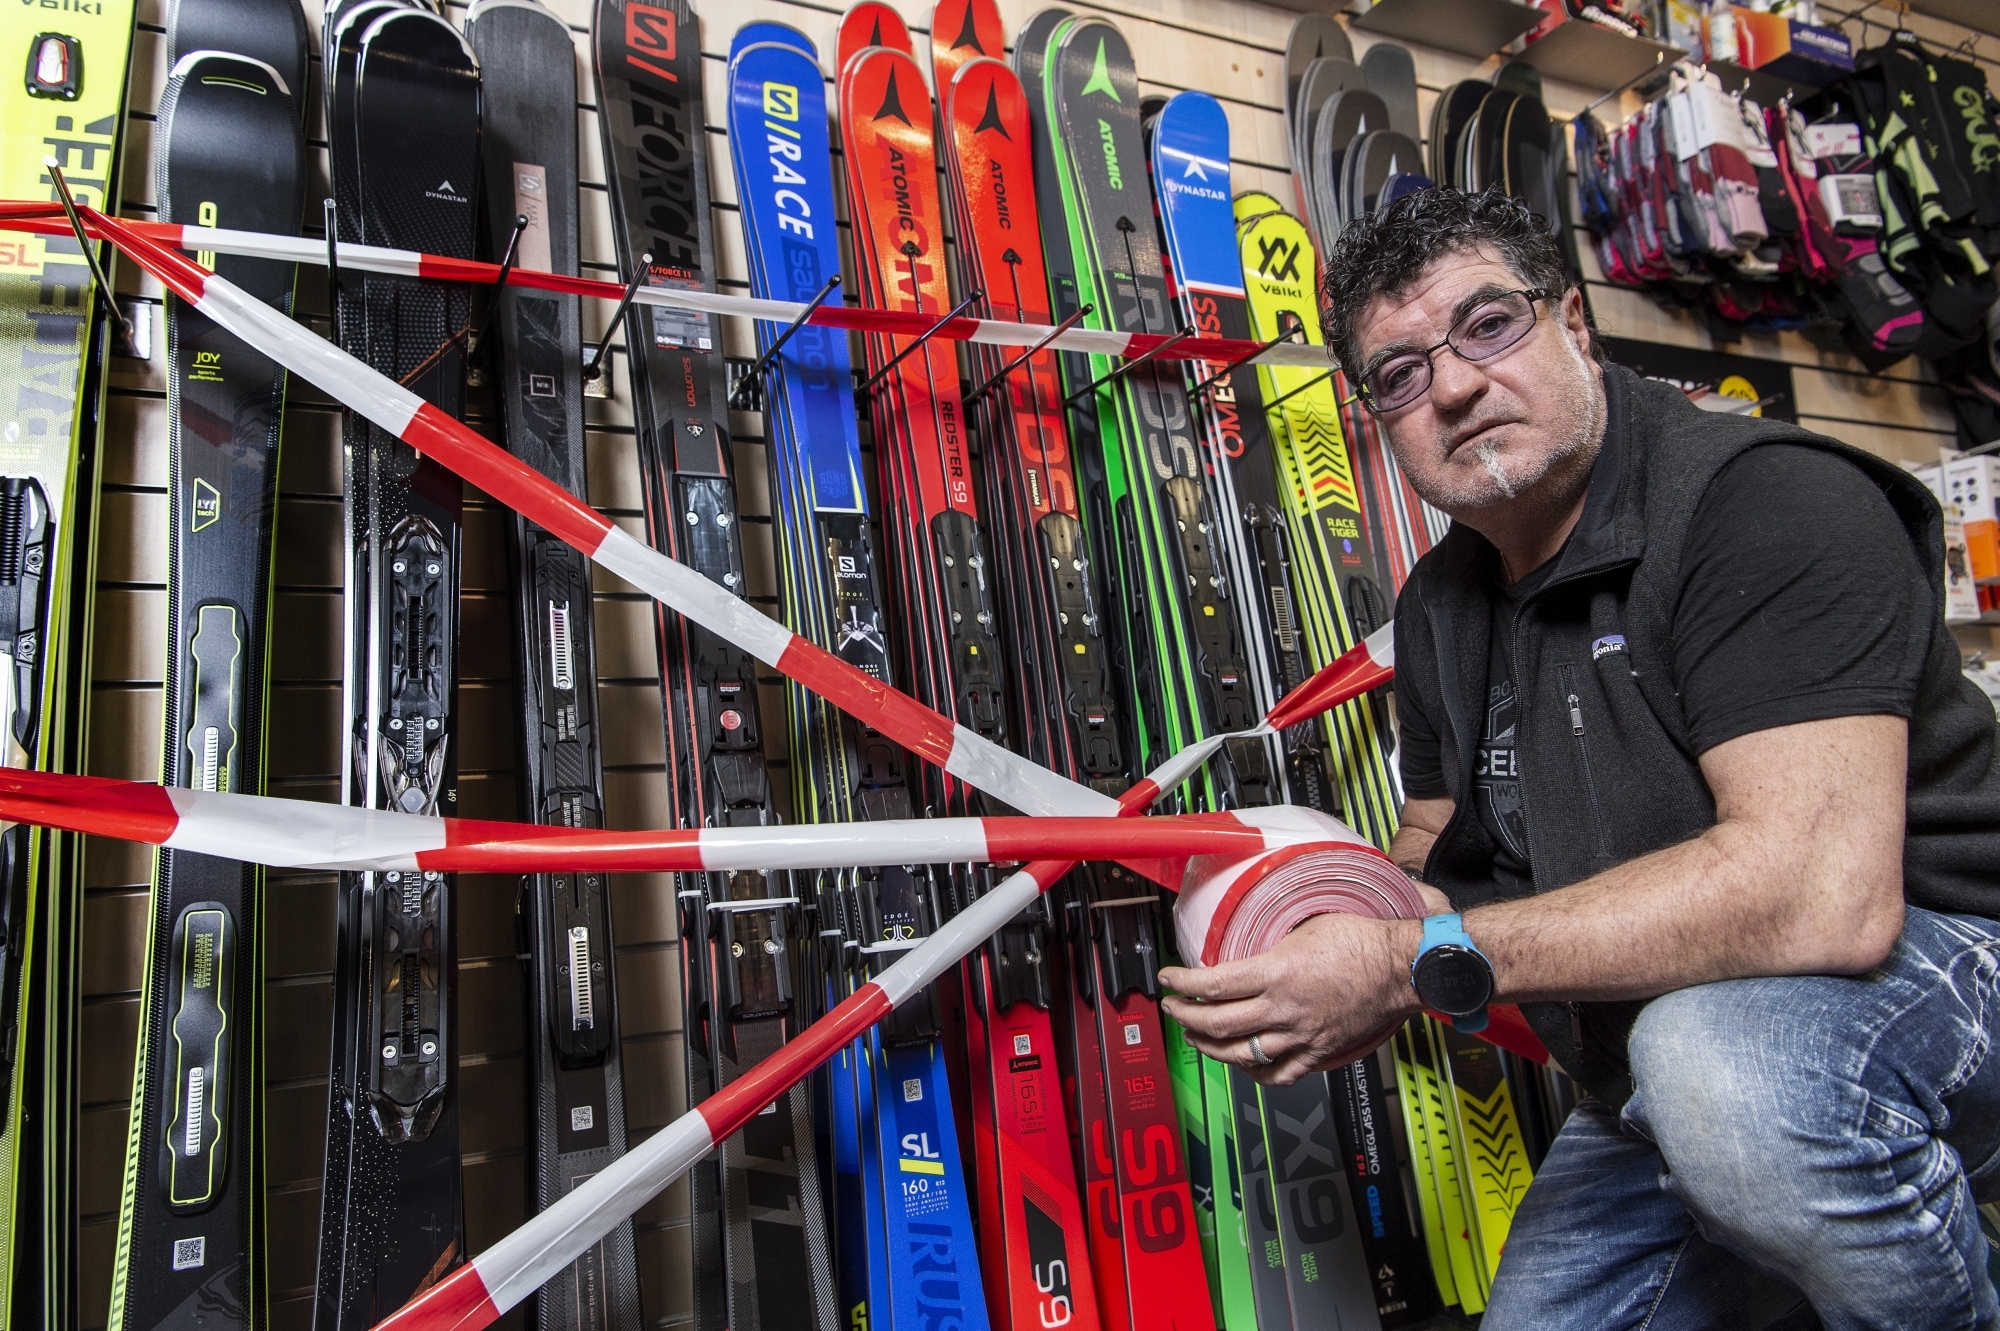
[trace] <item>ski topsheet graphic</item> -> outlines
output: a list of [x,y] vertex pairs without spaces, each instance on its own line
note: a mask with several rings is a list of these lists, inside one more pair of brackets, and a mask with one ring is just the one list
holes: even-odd
[[[238,864],[165,850],[158,857],[110,1324],[134,1330],[166,1325],[197,1307],[216,1327],[261,1327],[264,1317],[262,873]],[[175,299],[167,308],[172,508],[162,778],[166,784],[204,790],[262,793],[271,569],[285,374],[273,361]],[[293,87],[269,64],[200,50],[175,63],[159,107],[156,166],[161,216],[170,221],[273,231],[299,228],[304,206],[305,143]],[[274,308],[290,312],[294,267],[270,260],[216,257],[216,269]],[[294,35],[294,6],[272,13],[282,36]]]
[[[465,1259],[459,1150],[453,882],[445,873],[393,871],[344,875],[340,884],[327,1159],[322,1206],[316,1322],[326,1328],[364,1327]],[[350,413],[346,422],[346,571],[343,803],[416,813],[456,806],[456,701],[461,485],[379,424]],[[365,4],[340,12],[329,84],[330,146],[340,239],[355,243],[415,244],[470,258],[475,242],[479,92],[475,60],[456,30],[430,12],[389,7],[373,17]],[[454,419],[464,411],[464,341],[470,329],[470,303],[462,287],[366,274],[342,282],[337,334],[346,349]]]
[[[608,874],[533,874],[522,879],[521,929],[529,956],[528,1035],[533,1153],[531,1206],[542,1209],[625,1152],[627,1130]],[[578,264],[577,146],[571,109],[577,102],[572,35],[556,16],[531,0],[487,0],[469,13],[465,33],[480,63],[483,103],[481,148],[487,251],[524,269],[574,275]],[[520,694],[522,801],[528,816],[557,827],[593,828],[605,822],[591,575],[587,561],[559,538],[515,514],[508,527],[514,613],[515,675]],[[509,452],[577,495],[586,492],[579,302],[574,296],[510,287],[493,294],[492,344],[475,349],[495,390]],[[619,1227],[538,1293],[535,1320],[546,1331],[632,1331],[642,1319],[634,1242],[630,1224]]]
[[[88,258],[65,222],[52,234],[12,237],[0,276],[0,686],[0,767],[81,771],[87,689],[96,448],[104,387],[105,326]],[[0,830],[0,1309],[24,1324],[72,1325],[75,1118],[81,842],[20,827]],[[0,59],[8,70],[0,98],[0,188],[14,198],[53,202],[61,197],[46,162],[53,159],[79,205],[110,208],[117,202],[134,6],[127,0],[107,0],[61,12],[14,5],[0,24]]]

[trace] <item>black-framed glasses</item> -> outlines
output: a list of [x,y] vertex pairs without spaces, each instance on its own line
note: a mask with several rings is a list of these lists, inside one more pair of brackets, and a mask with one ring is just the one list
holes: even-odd
[[1357,394],[1369,410],[1379,415],[1411,404],[1428,391],[1433,379],[1433,355],[1448,346],[1461,359],[1474,363],[1491,359],[1524,340],[1537,320],[1535,302],[1548,300],[1548,293],[1540,288],[1503,292],[1484,301],[1457,320],[1442,340],[1423,350],[1398,353],[1364,372]]

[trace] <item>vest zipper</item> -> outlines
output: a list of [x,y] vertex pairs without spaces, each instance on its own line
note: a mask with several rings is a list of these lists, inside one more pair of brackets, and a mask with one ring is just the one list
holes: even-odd
[[1590,821],[1594,832],[1599,855],[1609,858],[1609,849],[1596,790],[1579,696],[1575,690],[1573,665],[1558,665],[1558,675],[1565,697],[1569,720],[1579,757],[1587,800],[1590,808]]

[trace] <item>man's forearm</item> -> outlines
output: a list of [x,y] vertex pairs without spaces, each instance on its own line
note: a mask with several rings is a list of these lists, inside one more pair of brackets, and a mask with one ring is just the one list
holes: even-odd
[[[1901,933],[1906,723],[1895,716],[1840,717],[1750,733],[1717,746],[1702,756],[1703,773],[1717,797],[1717,824],[1696,838],[1634,859],[1571,886],[1467,912],[1466,931],[1494,964],[1499,995],[1507,1000],[1644,998],[1700,983],[1753,976],[1856,973],[1881,963]],[[1406,849],[1429,851],[1424,830],[1443,831],[1454,808],[1449,800],[1409,801],[1418,832]],[[1413,956],[1421,926],[1403,922],[1398,939]],[[1395,858],[1404,863],[1405,842],[1398,836]]]
[[1399,828],[1391,843],[1390,856],[1393,861],[1411,875],[1421,878],[1431,850],[1437,839],[1435,833],[1405,821]]
[[[1753,976],[1813,973],[1852,973],[1876,964],[1900,928],[1900,884],[1893,895],[1847,891],[1838,864],[1805,875],[1748,827],[1722,825],[1693,840],[1641,857],[1567,888],[1474,909],[1465,915],[1466,930],[1494,965],[1499,1001],[1642,999],[1695,984]],[[1411,953],[1421,926],[1405,924]]]

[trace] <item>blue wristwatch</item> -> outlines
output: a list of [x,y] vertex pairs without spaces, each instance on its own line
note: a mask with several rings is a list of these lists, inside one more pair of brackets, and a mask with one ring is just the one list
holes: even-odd
[[1459,913],[1426,916],[1419,953],[1411,966],[1411,983],[1422,1005],[1449,1018],[1454,1029],[1471,1034],[1483,1030],[1487,1023],[1487,1006],[1495,990],[1492,966],[1466,934]]

